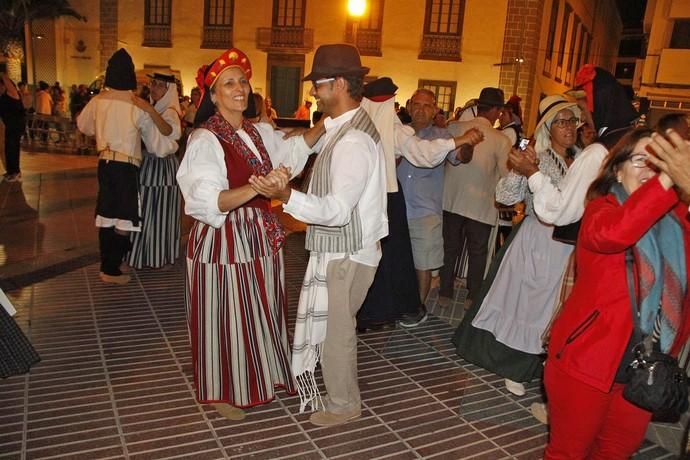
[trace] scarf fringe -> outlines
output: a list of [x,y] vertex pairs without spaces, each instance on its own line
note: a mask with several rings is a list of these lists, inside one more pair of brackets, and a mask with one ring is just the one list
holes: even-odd
[[[303,413],[309,404],[312,412],[325,409],[325,407],[315,377],[315,369],[313,370],[306,370],[299,375],[295,376],[298,392],[300,399],[300,407],[299,414]],[[321,358],[321,345],[314,345],[314,350],[316,359],[314,364],[318,363]]]

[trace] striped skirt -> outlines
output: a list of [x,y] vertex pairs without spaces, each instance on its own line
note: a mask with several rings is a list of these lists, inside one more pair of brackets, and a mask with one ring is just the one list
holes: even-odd
[[175,177],[179,163],[174,154],[160,159],[150,154],[144,153],[139,177],[140,181],[141,213],[142,218],[141,231],[131,233],[132,248],[126,260],[131,267],[138,269],[146,267],[159,268],[167,264],[174,264],[179,255],[181,195]]
[[11,376],[23,374],[29,371],[30,367],[40,361],[40,357],[15,321],[9,314],[1,304],[0,306],[0,378],[6,378]]
[[253,209],[241,208],[230,213],[224,226],[218,230],[196,221],[190,232],[187,255],[186,305],[197,399],[202,403],[224,402],[239,407],[248,407],[268,402],[275,398],[275,387],[284,387],[290,395],[296,391],[290,367],[290,355],[287,337],[287,301],[284,276],[282,250],[274,254],[269,248],[263,231],[264,221],[260,213]]

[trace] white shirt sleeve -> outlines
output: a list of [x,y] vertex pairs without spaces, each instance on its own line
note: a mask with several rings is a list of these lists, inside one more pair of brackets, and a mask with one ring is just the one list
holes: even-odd
[[295,136],[288,139],[284,139],[285,133],[274,129],[269,123],[258,123],[254,125],[261,136],[274,168],[276,168],[281,164],[291,168],[291,173],[293,178],[300,173],[303,169],[309,156],[313,150],[305,142],[303,136]]
[[217,228],[221,228],[228,213],[218,210],[218,197],[221,191],[229,189],[223,149],[214,134],[205,129],[196,129],[191,134],[184,157],[177,173],[177,181],[185,201],[185,213],[195,219]]
[[396,116],[397,121],[394,125],[395,145],[396,155],[405,157],[413,166],[429,168],[436,166],[444,161],[449,152],[455,149],[455,142],[453,138],[431,140],[424,140],[417,137],[412,127],[403,125]]
[[525,198],[525,192],[527,189],[527,181],[526,177],[511,171],[508,174],[500,179],[497,184],[495,197],[497,202],[508,206],[513,205],[521,201]]
[[334,147],[331,162],[330,176],[331,186],[331,193],[322,197],[293,190],[289,200],[284,206],[284,210],[296,218],[306,223],[327,226],[342,226],[347,224],[350,220],[352,212],[358,202],[373,171],[375,159],[376,145],[367,137],[350,132],[344,136]]
[[541,172],[536,173],[529,177],[528,182],[530,189],[534,195],[534,206],[535,212],[541,221],[548,224],[561,225],[567,225],[580,219],[584,212],[585,198],[587,190],[597,176],[608,151],[603,145],[596,143],[587,147],[572,164],[558,187],[554,186],[548,176]]
[[164,120],[171,126],[172,130],[171,134],[167,136],[172,140],[176,141],[180,138],[182,133],[181,126],[181,121],[178,113],[171,107],[168,107],[161,115]]
[[80,113],[77,119],[77,126],[80,132],[87,136],[95,136],[95,116],[96,102],[97,101],[93,100],[86,104],[86,105]]
[[142,110],[133,106],[134,116],[137,117],[136,124],[140,131],[142,140],[144,142],[147,151],[153,153],[158,157],[164,157],[177,151],[178,145],[176,141],[172,139],[172,136],[164,136],[159,130],[149,115]]

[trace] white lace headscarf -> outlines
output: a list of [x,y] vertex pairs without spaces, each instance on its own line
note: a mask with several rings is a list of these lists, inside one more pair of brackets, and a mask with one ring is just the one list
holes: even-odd
[[[167,82],[167,91],[159,100],[155,102],[151,99],[150,100],[156,110],[165,120],[172,127],[173,131],[168,137],[175,139],[179,139],[181,135],[181,125],[180,120],[182,115],[182,111],[179,103],[179,99],[177,85],[171,82]],[[172,109],[176,115],[174,118],[168,109]]]

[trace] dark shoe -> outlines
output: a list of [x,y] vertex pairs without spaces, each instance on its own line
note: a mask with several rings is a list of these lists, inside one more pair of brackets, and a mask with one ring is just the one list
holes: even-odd
[[394,329],[396,325],[395,322],[387,321],[376,321],[374,322],[366,322],[360,325],[359,323],[357,326],[357,332],[360,333],[373,332],[385,330]]
[[404,328],[412,328],[417,326],[425,322],[428,318],[428,314],[425,307],[421,307],[416,315],[404,315],[399,322],[399,325]]

